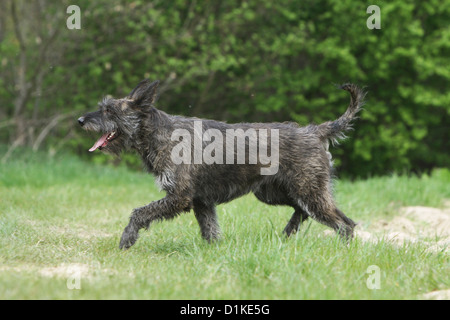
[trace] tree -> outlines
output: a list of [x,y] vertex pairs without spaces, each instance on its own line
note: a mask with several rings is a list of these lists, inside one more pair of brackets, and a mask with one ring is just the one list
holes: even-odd
[[[317,123],[339,117],[349,103],[346,93],[335,88],[334,84],[353,82],[368,87],[367,103],[350,139],[333,151],[340,172],[353,176],[362,176],[405,170],[423,171],[438,166],[448,166],[450,96],[447,91],[450,84],[450,30],[448,23],[450,16],[450,1],[391,1],[378,3],[382,23],[379,29],[368,29],[367,4],[346,0],[337,2],[328,0],[275,2],[267,1],[151,1],[76,1],[81,10],[81,30],[69,30],[66,26],[68,2],[58,3],[41,0],[25,7],[25,1],[2,2],[4,18],[0,24],[0,52],[2,59],[2,75],[0,79],[0,103],[6,108],[0,111],[0,139],[5,142],[30,145],[36,148],[44,144],[52,149],[64,147],[81,153],[90,142],[76,129],[76,115],[92,109],[104,95],[125,96],[142,78],[161,79],[161,93],[157,106],[168,112],[229,121],[278,121],[295,120],[302,125],[312,122]],[[14,3],[17,18],[9,14],[14,8]]]

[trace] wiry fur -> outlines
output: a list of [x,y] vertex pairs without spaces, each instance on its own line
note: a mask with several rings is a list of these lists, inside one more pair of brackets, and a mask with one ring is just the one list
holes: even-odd
[[[278,172],[273,175],[261,175],[260,170],[264,165],[260,163],[254,164],[174,164],[171,159],[171,151],[179,141],[171,141],[171,135],[175,129],[184,129],[193,134],[194,121],[201,119],[170,115],[153,107],[159,82],[144,80],[124,99],[107,99],[102,102],[98,111],[90,113],[79,119],[80,124],[88,130],[104,133],[112,131],[118,132],[118,136],[104,147],[104,151],[118,154],[125,150],[134,150],[140,155],[148,171],[155,175],[158,185],[166,192],[166,196],[143,207],[134,209],[120,241],[120,248],[129,248],[137,241],[139,229],[148,228],[153,221],[173,218],[182,213],[193,209],[201,230],[202,237],[209,241],[218,238],[220,231],[215,206],[251,192],[260,200],[271,205],[287,205],[294,208],[294,212],[284,231],[288,236],[296,232],[303,221],[309,217],[334,229],[343,237],[349,240],[352,236],[355,223],[344,215],[336,206],[332,195],[331,156],[328,150],[329,141],[334,142],[344,137],[344,132],[351,128],[351,122],[361,107],[364,93],[353,84],[345,84],[341,88],[350,92],[352,99],[347,110],[339,119],[321,124],[302,127],[293,122],[277,123],[248,123],[228,124],[223,122],[202,119],[203,131],[213,128],[222,132],[224,136],[227,129],[277,129],[279,133],[279,162]],[[249,149],[247,144],[244,151],[247,159]],[[241,147],[235,146],[235,152]]]
[[359,89],[356,85],[352,84],[344,84],[340,86],[340,88],[349,92],[351,96],[351,100],[348,108],[344,114],[341,117],[334,121],[329,121],[324,123],[317,126],[317,133],[322,140],[330,140],[333,144],[337,144],[339,140],[346,139],[345,132],[352,129],[352,121],[356,118],[356,114],[360,111],[363,104],[366,93]]

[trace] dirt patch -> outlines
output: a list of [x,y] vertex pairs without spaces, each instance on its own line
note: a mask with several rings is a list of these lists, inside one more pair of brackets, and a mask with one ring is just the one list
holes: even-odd
[[[383,239],[400,246],[406,243],[412,243],[419,242],[428,247],[426,251],[435,252],[443,252],[448,253],[450,246],[450,201],[446,201],[444,209],[419,206],[414,206],[404,207],[400,209],[398,214],[392,220],[381,220],[377,221],[366,228],[362,228],[358,225],[355,236],[364,241],[377,242]],[[428,300],[450,300],[450,288],[443,290],[437,290],[420,295],[418,298]]]
[[62,264],[58,266],[54,267],[43,268],[39,270],[40,275],[46,277],[55,277],[66,278],[75,275],[82,277],[88,276],[89,270],[89,266],[86,264],[82,264],[74,263],[72,264]]
[[450,300],[450,289],[448,290],[440,290],[429,292],[425,294],[424,294],[420,297],[421,299],[432,300]]
[[32,273],[37,274],[44,277],[50,277],[67,278],[74,275],[77,275],[85,277],[89,274],[90,269],[89,265],[85,264],[77,263],[66,263],[53,267],[39,267],[34,265],[30,265],[6,266],[0,266],[0,272],[9,272],[28,273]]
[[[450,206],[443,209],[418,206],[402,207],[396,216],[390,220],[380,220],[365,228],[357,227],[356,236],[364,241],[376,242],[383,239],[395,244],[401,245],[407,242],[420,242],[429,246],[428,250],[448,252],[450,245]],[[446,205],[449,205],[447,200]]]

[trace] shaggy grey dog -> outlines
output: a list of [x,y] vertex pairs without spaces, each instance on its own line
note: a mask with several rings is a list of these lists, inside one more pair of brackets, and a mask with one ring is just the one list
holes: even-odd
[[229,124],[217,121],[170,115],[154,107],[159,81],[143,80],[127,97],[120,99],[108,98],[99,103],[99,110],[85,115],[78,119],[80,125],[87,130],[103,134],[89,151],[100,150],[118,155],[124,150],[134,150],[140,155],[148,171],[155,175],[157,183],[166,193],[165,197],[133,210],[128,226],[124,229],[119,248],[126,249],[135,244],[140,228],[148,229],[153,221],[173,218],[192,209],[200,226],[202,237],[209,241],[217,239],[220,233],[215,206],[251,192],[262,202],[272,205],[288,205],[295,211],[283,231],[288,236],[296,232],[303,221],[309,217],[332,228],[345,239],[352,239],[355,223],[337,208],[332,193],[332,166],[331,155],[328,150],[330,141],[334,143],[345,137],[344,133],[351,128],[351,123],[363,103],[365,93],[353,84],[344,84],[340,88],[349,92],[351,97],[349,107],[338,120],[302,127],[293,122],[277,123],[247,123]]

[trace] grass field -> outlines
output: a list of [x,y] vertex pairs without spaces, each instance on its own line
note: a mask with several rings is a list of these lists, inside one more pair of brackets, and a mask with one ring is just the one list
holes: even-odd
[[[124,168],[89,164],[67,155],[53,157],[25,152],[22,156],[15,155],[6,164],[0,164],[0,299],[420,299],[425,292],[450,289],[450,268],[448,250],[431,250],[422,242],[408,242],[401,245],[382,239],[375,243],[355,238],[351,245],[345,245],[334,236],[324,232],[327,228],[313,221],[305,223],[300,232],[287,240],[280,234],[293,212],[290,208],[263,205],[251,194],[217,208],[223,234],[220,242],[208,244],[200,237],[199,228],[192,212],[174,220],[152,225],[149,231],[141,231],[139,242],[128,251],[118,250],[119,240],[132,209],[162,197],[149,175]],[[336,195],[340,208],[364,229],[382,218],[387,221],[394,218],[402,206],[416,205],[441,208],[450,196],[448,170],[439,170],[430,176],[416,177],[397,176],[374,178],[364,181],[338,181],[335,185]],[[379,267],[379,289],[370,289],[367,285],[369,266]]]

